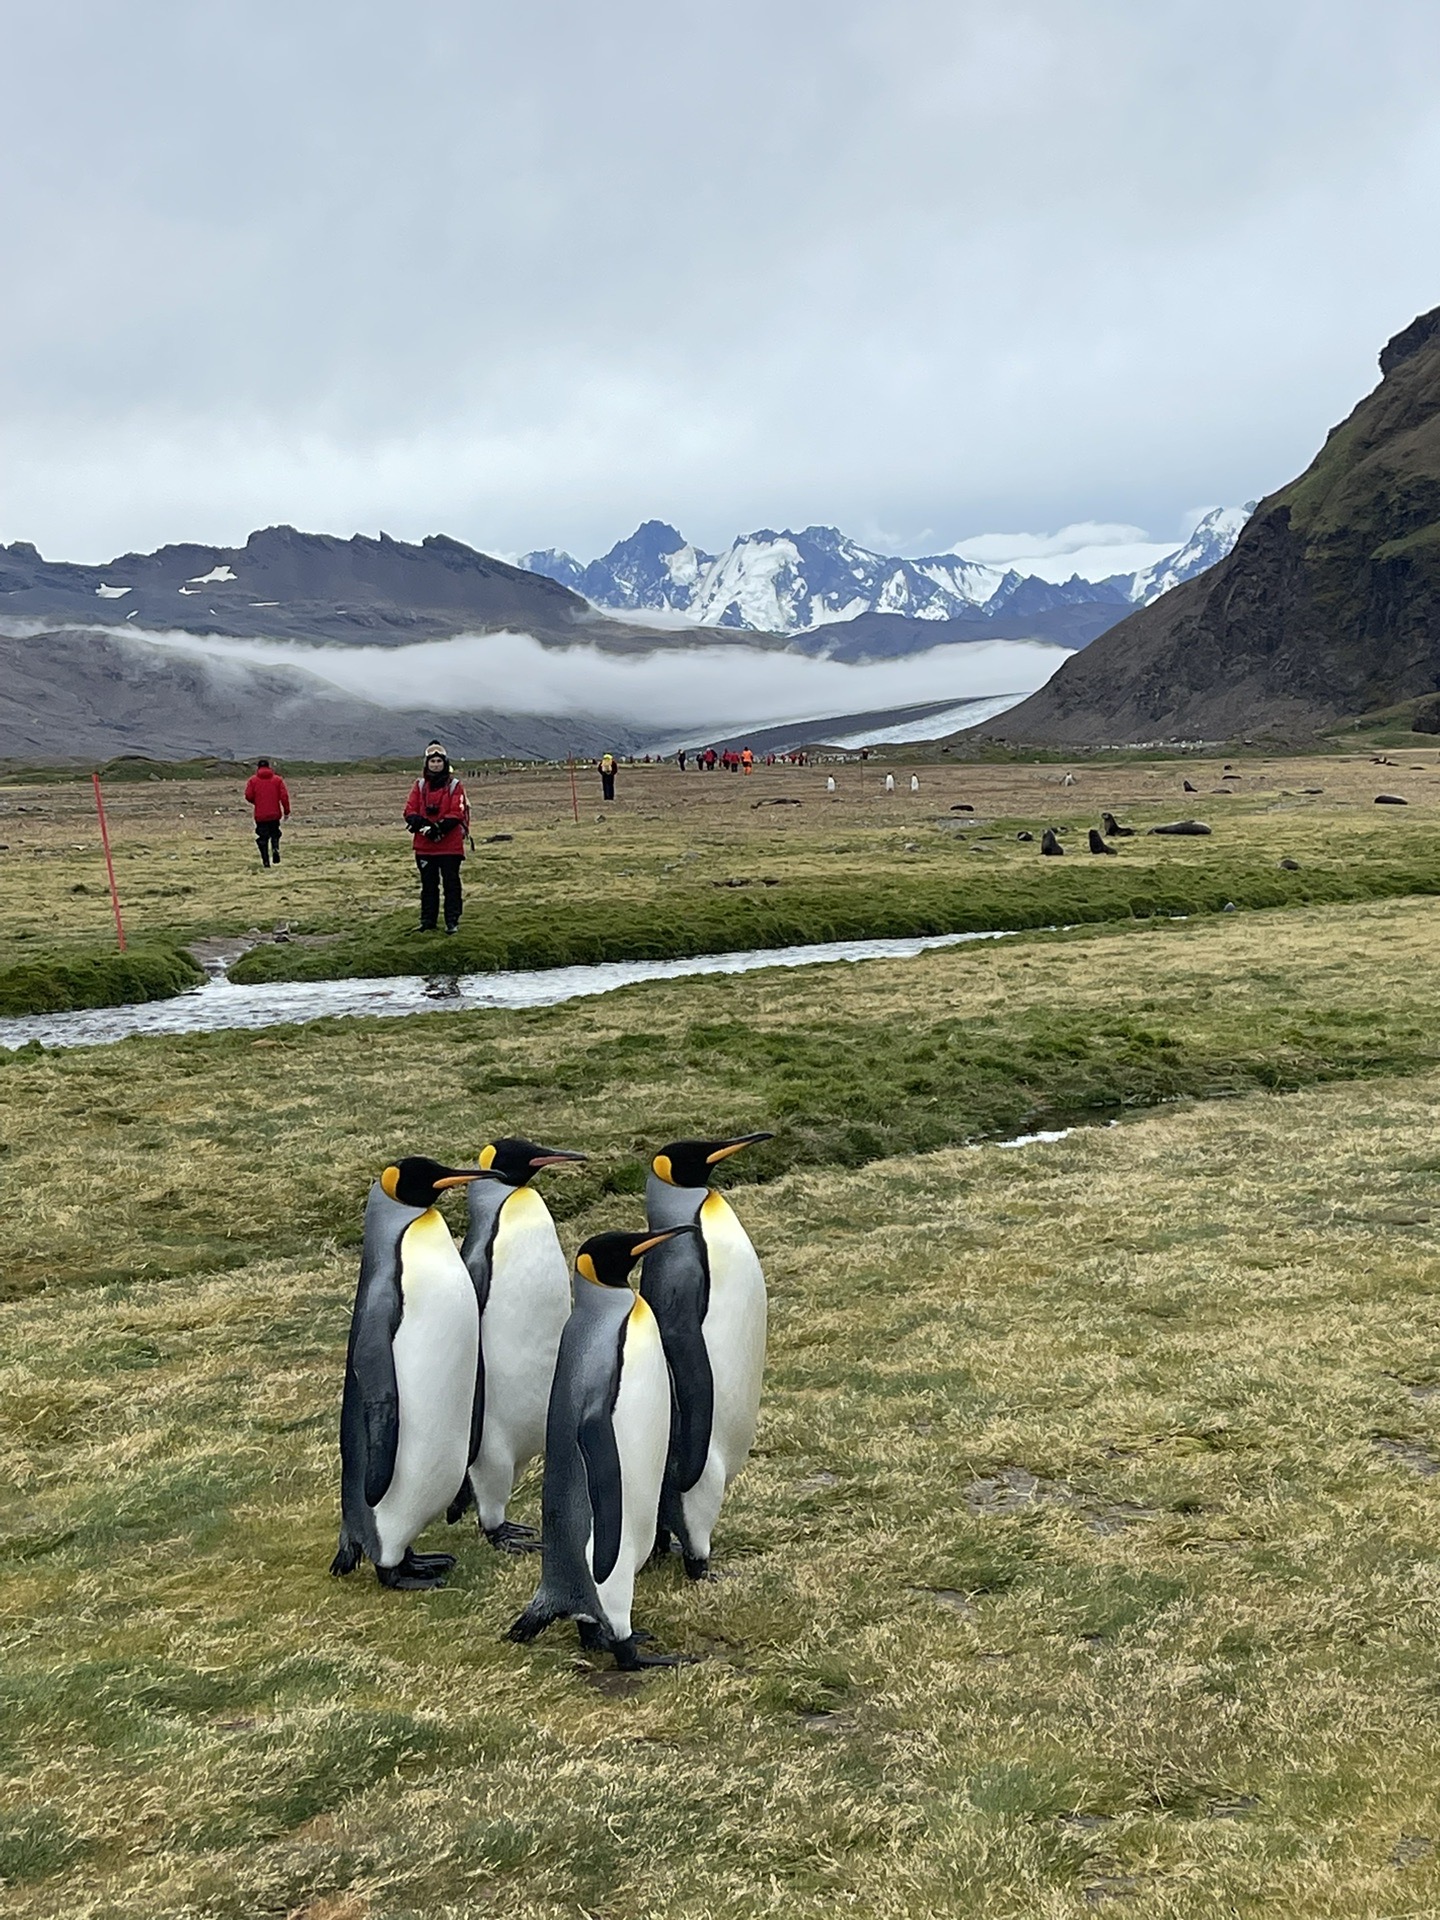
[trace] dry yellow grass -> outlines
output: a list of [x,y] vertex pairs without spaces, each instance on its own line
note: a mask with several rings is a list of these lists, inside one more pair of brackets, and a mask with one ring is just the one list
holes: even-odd
[[[38,1917],[521,1915],[521,1920],[977,1916],[1259,1916],[1394,1920],[1440,1908],[1436,1690],[1440,1215],[1432,1216],[1440,1079],[1428,1074],[1174,1108],[1045,1147],[945,1151],[845,1169],[809,1167],[737,1195],[774,1287],[773,1347],[759,1448],[723,1515],[716,1585],[647,1574],[637,1612],[662,1643],[703,1657],[638,1685],[595,1673],[563,1629],[523,1653],[500,1640],[532,1577],[464,1533],[452,1586],[421,1596],[325,1577],[335,1522],[335,1426],[359,1205],[370,1171],[398,1148],[431,1145],[438,1098],[447,1151],[511,1125],[622,1157],[671,1131],[762,1113],[770,1082],[725,1087],[724,1052],[666,1053],[696,1031],[908,1033],[954,1015],[999,1027],[1018,1006],[1089,1022],[1101,1042],[1117,997],[1196,1044],[1351,1009],[1394,1043],[1429,1028],[1435,905],[1401,902],[1026,942],[862,969],[679,983],[561,1009],[125,1046],[13,1064],[0,1073],[8,1199],[0,1255],[51,1264],[46,1291],[7,1304],[0,1409],[6,1564],[0,1765],[0,1913]],[[635,1218],[635,1199],[591,1184],[564,1237]]]
[[19,1915],[357,1913],[1079,1915],[1108,1894],[1135,1914],[1419,1915],[1440,1899],[1434,1841],[1435,1423],[1437,1242],[1429,1221],[1439,1084],[1431,1080],[1189,1109],[1044,1149],[958,1151],[846,1174],[801,1174],[745,1197],[775,1290],[774,1356],[760,1445],[724,1516],[723,1581],[703,1589],[648,1575],[642,1613],[665,1643],[704,1655],[701,1664],[636,1685],[595,1680],[562,1634],[523,1654],[499,1640],[530,1579],[468,1537],[449,1591],[405,1599],[323,1574],[334,1521],[333,1413],[350,1262],[331,1258],[104,1298],[84,1294],[12,1308],[4,1470],[22,1500],[8,1585],[12,1859],[22,1832],[55,1874],[11,1887],[3,1911]]

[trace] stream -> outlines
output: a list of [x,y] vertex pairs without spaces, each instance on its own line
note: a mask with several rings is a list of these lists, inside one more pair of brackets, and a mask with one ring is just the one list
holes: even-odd
[[437,975],[240,985],[231,982],[221,967],[202,985],[170,999],[121,1006],[0,1018],[0,1048],[13,1050],[35,1041],[46,1047],[102,1046],[132,1036],[177,1035],[302,1023],[328,1017],[398,1018],[442,1012],[539,1007],[606,993],[637,982],[880,959],[901,959],[965,943],[1014,937],[1008,930],[908,938],[857,940],[700,955],[682,959],[622,961],[539,970],[453,976]]

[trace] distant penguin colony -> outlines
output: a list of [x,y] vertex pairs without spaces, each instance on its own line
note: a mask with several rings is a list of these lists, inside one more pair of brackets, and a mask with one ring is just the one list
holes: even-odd
[[[402,1158],[382,1172],[367,1201],[360,1275],[349,1338],[341,1415],[341,1529],[331,1574],[346,1576],[368,1558],[384,1587],[402,1589],[439,1587],[456,1562],[451,1554],[415,1552],[414,1540],[444,1512],[453,1523],[474,1503],[482,1534],[502,1552],[540,1551],[542,1576],[533,1600],[509,1629],[512,1640],[530,1641],[555,1619],[575,1618],[584,1649],[610,1653],[622,1669],[676,1664],[678,1657],[643,1650],[631,1617],[636,1574],[677,1543],[690,1578],[706,1577],[721,1502],[755,1441],[766,1343],[766,1288],[751,1239],[712,1179],[729,1157],[771,1135],[673,1141],[651,1157],[645,1231],[593,1235],[576,1253],[573,1286],[549,1210],[531,1183],[538,1172],[583,1163],[585,1155],[507,1136],[481,1147],[475,1166],[454,1168],[424,1157]],[[542,1533],[511,1523],[506,1511],[517,1478],[543,1448]],[[438,1209],[445,1191],[464,1187],[469,1205],[468,1227],[459,1249]]]

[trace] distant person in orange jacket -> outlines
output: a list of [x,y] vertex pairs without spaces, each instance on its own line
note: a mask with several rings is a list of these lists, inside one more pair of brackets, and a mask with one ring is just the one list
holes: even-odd
[[456,934],[463,908],[461,868],[471,812],[462,782],[453,773],[446,749],[433,740],[427,748],[422,773],[412,788],[405,809],[405,824],[412,831],[414,852],[421,888],[419,932],[436,931],[442,884],[446,935]]
[[244,793],[245,802],[252,804],[256,839],[264,868],[280,864],[281,821],[289,819],[291,811],[290,797],[284,779],[274,771],[268,758],[259,757],[255,774],[248,780]]
[[743,775],[749,775],[752,771],[754,763],[754,755],[751,749],[747,746],[742,749],[739,757]]

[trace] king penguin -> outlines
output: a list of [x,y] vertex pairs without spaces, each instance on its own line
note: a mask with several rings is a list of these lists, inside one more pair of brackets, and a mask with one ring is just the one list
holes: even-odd
[[672,1376],[675,1412],[655,1551],[668,1553],[671,1532],[678,1537],[690,1578],[702,1579],[708,1571],[713,1530],[728,1484],[743,1467],[755,1436],[766,1345],[767,1301],[763,1273],[753,1245],[724,1196],[709,1184],[714,1166],[746,1147],[774,1137],[767,1132],[726,1140],[688,1140],[672,1143],[654,1156],[647,1186],[647,1215],[652,1232],[687,1225],[697,1229],[649,1252],[642,1271],[641,1292],[655,1313]]
[[509,1523],[505,1511],[518,1476],[543,1447],[548,1402],[560,1338],[572,1304],[569,1270],[548,1207],[529,1182],[541,1169],[584,1163],[584,1154],[543,1147],[524,1139],[507,1136],[483,1147],[476,1160],[486,1176],[468,1188],[469,1225],[460,1251],[473,1283],[479,1313],[480,1337],[472,1431],[478,1438],[463,1483],[446,1516],[457,1521],[473,1498],[481,1530],[497,1549],[521,1553],[539,1544],[534,1529]]
[[341,1415],[342,1525],[331,1574],[350,1574],[363,1556],[370,1559],[383,1586],[409,1589],[439,1586],[454,1560],[449,1554],[413,1554],[412,1541],[447,1506],[474,1452],[471,1433],[480,1321],[473,1284],[437,1205],[443,1191],[483,1178],[480,1169],[451,1169],[424,1157],[408,1157],[386,1168],[372,1187],[366,1209],[360,1275],[350,1331]]
[[586,1240],[575,1257],[575,1303],[562,1335],[548,1410],[542,1508],[542,1580],[534,1597],[509,1630],[510,1639],[528,1643],[556,1618],[576,1618],[583,1647],[610,1651],[622,1669],[676,1664],[676,1657],[641,1653],[631,1619],[635,1574],[652,1551],[671,1425],[671,1395],[667,1364],[655,1317],[627,1278],[635,1261],[671,1235],[606,1232]]

